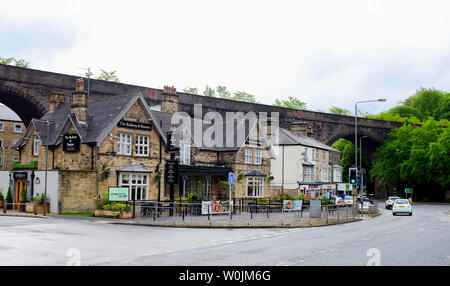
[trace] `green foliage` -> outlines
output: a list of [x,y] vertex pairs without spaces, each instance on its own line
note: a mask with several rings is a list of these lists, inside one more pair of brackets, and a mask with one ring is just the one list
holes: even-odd
[[406,187],[414,187],[414,196],[421,197],[427,196],[439,200],[443,199],[446,190],[448,190],[450,185],[450,175],[448,166],[450,165],[450,132],[448,128],[443,128],[438,126],[438,122],[432,119],[428,119],[421,127],[414,127],[410,125],[405,125],[399,128],[393,129],[388,135],[383,145],[378,148],[375,154],[376,159],[370,174],[372,178],[377,177],[381,184],[391,184],[402,190]]
[[0,57],[0,64],[10,65],[14,65],[18,67],[22,67],[27,68],[29,67],[29,62],[24,61],[26,60],[20,59],[18,60],[13,57],[9,58],[4,58]]
[[26,202],[27,200],[27,193],[26,184],[24,188],[22,191],[22,196],[21,200],[22,202]]
[[228,190],[229,186],[229,185],[228,181],[226,181],[218,180],[217,183],[220,188],[224,191]]
[[204,92],[203,93],[204,96],[214,97],[216,96],[215,93],[214,89],[213,89],[208,86],[206,86],[206,88]]
[[264,197],[262,197],[258,199],[258,202],[263,203],[267,203],[268,202],[268,198]]
[[8,201],[12,201],[11,187],[9,185],[6,197],[7,202]]
[[110,72],[108,72],[102,69],[100,69],[101,73],[100,74],[97,78],[97,79],[106,81],[115,82],[119,83],[120,82],[118,76],[117,78],[116,72],[115,70]]
[[273,105],[275,106],[288,108],[295,109],[299,109],[306,110],[306,103],[299,100],[299,99],[292,97],[288,97],[288,100],[282,100],[276,99]]
[[191,94],[193,94],[197,95],[198,93],[198,88],[191,87],[187,87],[183,89],[183,92]]
[[242,91],[238,91],[236,92],[235,92],[231,98],[231,99],[235,100],[248,102],[255,103],[256,103],[256,101],[255,96]]
[[[37,201],[38,204],[44,204],[44,202],[45,194],[43,193],[41,193],[40,197],[38,194],[34,200]],[[50,203],[50,199],[48,196],[46,199],[47,204],[48,203]]]
[[[343,182],[348,182],[348,169],[355,166],[355,145],[351,142],[345,139],[341,138],[332,144],[331,146],[336,149],[342,152],[340,165],[343,167],[343,171],[342,176]],[[362,156],[362,167],[368,172],[372,167],[371,162],[367,156],[366,156],[363,151]],[[359,164],[360,148],[357,149],[358,155],[358,166]]]
[[4,200],[4,196],[1,190],[0,191],[0,201],[3,201]]
[[104,192],[101,196],[100,198],[95,200],[95,209],[102,209],[105,205],[109,205],[110,202],[109,201],[108,193],[106,192]]
[[227,99],[231,99],[231,94],[227,89],[225,86],[217,86],[216,89],[217,92],[219,97],[222,98]]
[[113,203],[115,204],[108,205],[104,205],[103,208],[105,210],[118,211],[122,211],[127,212],[131,211],[131,207],[129,205],[122,203]]
[[187,203],[191,203],[195,202],[204,201],[206,200],[206,198],[195,193],[190,193],[185,197],[181,197],[181,201]]
[[331,107],[329,110],[330,113],[344,115],[350,115],[350,111],[342,108],[336,107]]

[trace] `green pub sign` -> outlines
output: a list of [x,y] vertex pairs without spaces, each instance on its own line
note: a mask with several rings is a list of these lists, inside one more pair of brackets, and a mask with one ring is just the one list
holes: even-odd
[[109,201],[124,201],[128,202],[129,200],[129,188],[127,187],[109,187],[108,193],[108,197]]

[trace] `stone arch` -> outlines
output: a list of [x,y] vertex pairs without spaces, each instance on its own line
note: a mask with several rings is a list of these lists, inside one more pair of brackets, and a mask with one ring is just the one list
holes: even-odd
[[46,110],[44,106],[25,88],[18,88],[13,86],[2,84],[0,82],[0,102],[8,107],[16,113],[27,127],[32,118],[39,118],[45,114]]
[[[366,130],[363,128],[358,131],[358,148],[360,143],[359,141],[361,137],[365,136],[369,137],[363,140],[363,146],[362,151],[370,157],[368,158],[374,159],[373,155],[377,147],[381,146],[383,142],[384,138],[371,130]],[[352,130],[342,131],[335,134],[329,137],[326,144],[330,146],[339,139],[343,138],[350,141],[354,144],[355,138],[354,129]]]

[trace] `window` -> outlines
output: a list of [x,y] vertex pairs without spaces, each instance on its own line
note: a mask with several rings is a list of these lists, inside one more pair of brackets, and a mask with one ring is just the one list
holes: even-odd
[[262,150],[260,149],[255,149],[255,157],[254,164],[260,165],[261,163],[262,165]]
[[38,136],[34,136],[33,143],[33,155],[38,155],[39,153],[39,141],[40,141]]
[[252,148],[246,148],[245,151],[245,163],[248,164],[252,164]]
[[321,177],[322,182],[331,182],[331,168],[328,166],[326,166],[322,168],[322,179]]
[[323,151],[322,161],[325,162],[326,162],[326,153],[327,152]]
[[117,153],[123,155],[131,155],[131,135],[129,134],[118,133],[117,136]]
[[314,172],[313,166],[311,166],[303,165],[303,181],[306,182],[313,182]]
[[342,182],[342,169],[340,168],[335,168],[334,171],[334,182]]
[[135,145],[135,155],[138,156],[148,156],[149,154],[149,137],[147,136],[142,136],[138,135],[136,136]]
[[135,173],[130,173],[128,174],[121,174],[120,177],[120,186],[123,187],[129,187],[129,196],[130,200],[146,200],[148,196],[147,189],[148,191],[148,176],[147,174]]
[[0,149],[3,148],[3,141],[4,140],[0,139]]
[[20,161],[19,157],[13,157],[13,161],[15,162],[19,162]]
[[180,164],[186,165],[190,165],[190,150],[191,144],[186,142],[180,144]]
[[17,133],[21,133],[22,131],[22,126],[19,124],[15,124],[14,127],[14,132]]
[[0,123],[0,132],[3,131],[3,123]]
[[260,177],[248,177],[247,180],[247,197],[262,197],[264,192],[264,178]]
[[318,153],[318,150],[314,149],[313,150],[313,160],[318,161],[318,155],[319,157]]

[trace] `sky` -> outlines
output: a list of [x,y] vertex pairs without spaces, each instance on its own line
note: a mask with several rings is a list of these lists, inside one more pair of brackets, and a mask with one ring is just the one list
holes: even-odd
[[83,75],[88,66],[96,77],[102,68],[107,71],[115,70],[122,83],[158,88],[171,84],[179,90],[189,87],[197,87],[201,94],[206,87],[226,86],[231,92],[242,91],[252,94],[263,104],[272,104],[277,99],[287,99],[290,95],[306,102],[308,109],[326,111],[333,106],[344,108],[354,113],[355,102],[383,98],[388,101],[357,105],[360,111],[375,114],[397,105],[421,87],[450,91],[450,1],[384,1],[380,0],[330,1],[321,0],[309,1],[192,0],[186,1],[165,0],[161,1],[98,1],[70,0],[48,1],[0,0],[0,57],[13,57],[29,61],[30,68],[74,75]]

